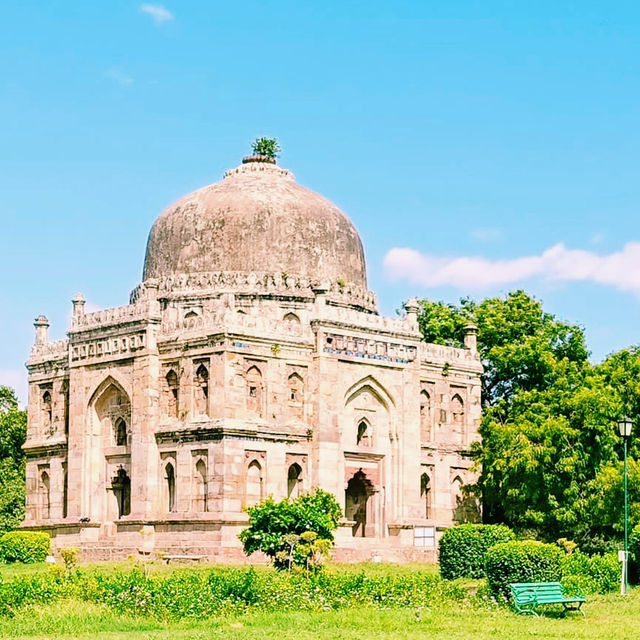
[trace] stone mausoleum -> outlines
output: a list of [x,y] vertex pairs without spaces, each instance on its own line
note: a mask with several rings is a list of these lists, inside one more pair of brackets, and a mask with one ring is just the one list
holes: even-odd
[[405,304],[403,317],[380,317],[375,296],[368,288],[362,243],[352,223],[333,203],[297,183],[293,175],[265,156],[250,156],[218,182],[183,197],[158,217],[149,234],[141,284],[130,294],[129,305],[88,313],[82,295],[75,296],[67,340],[49,342],[47,317],[36,318],[36,340],[28,363],[29,379],[26,528],[48,530],[55,548],[80,547],[86,558],[103,559],[161,552],[233,561],[244,558],[237,535],[248,521],[244,508],[269,496],[280,499],[320,487],[335,494],[345,514],[336,535],[336,558],[356,561],[377,556],[394,560],[433,559],[439,532],[456,522],[475,518],[478,512],[461,488],[473,479],[468,448],[478,436],[481,364],[476,349],[475,327],[468,326],[464,349],[421,342],[415,300]]

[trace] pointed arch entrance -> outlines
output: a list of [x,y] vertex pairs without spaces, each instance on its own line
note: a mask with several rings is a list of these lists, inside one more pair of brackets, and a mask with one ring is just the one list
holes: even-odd
[[352,535],[355,537],[365,537],[374,535],[375,527],[375,511],[373,503],[370,499],[375,492],[373,484],[361,469],[354,474],[348,482],[345,493],[345,517],[354,522],[352,529]]

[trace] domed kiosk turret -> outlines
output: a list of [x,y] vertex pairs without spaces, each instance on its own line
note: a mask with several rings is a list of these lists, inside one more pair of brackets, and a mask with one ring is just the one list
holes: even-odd
[[330,201],[297,183],[292,173],[277,166],[273,157],[255,155],[245,158],[242,165],[226,172],[223,180],[200,189],[180,199],[161,214],[152,227],[147,244],[143,280],[172,278],[216,273],[239,276],[238,282],[249,273],[260,279],[277,275],[331,288],[351,289],[360,296],[367,294],[365,259],[360,238],[352,222]]

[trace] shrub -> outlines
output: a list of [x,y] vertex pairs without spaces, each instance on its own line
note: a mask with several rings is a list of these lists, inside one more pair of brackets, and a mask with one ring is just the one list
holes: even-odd
[[514,533],[507,527],[503,525],[464,524],[447,529],[443,534],[439,544],[439,553],[440,573],[444,579],[454,579],[462,577],[479,579],[485,577],[485,557],[487,552],[493,545],[511,541],[515,539]]
[[563,585],[570,591],[581,590],[587,593],[608,593],[616,590],[620,587],[621,567],[617,557],[617,553],[610,553],[603,556],[599,555],[589,556],[576,550],[573,554],[565,556],[562,560]]
[[80,550],[76,548],[63,548],[60,552],[61,557],[64,563],[65,567],[68,571],[72,570],[77,565],[79,558],[80,554]]
[[0,537],[0,560],[7,563],[14,562],[30,563],[43,562],[50,553],[50,538],[49,534],[40,532],[28,532],[15,531],[6,533]]
[[269,611],[324,611],[356,606],[364,606],[380,609],[404,607],[427,608],[440,603],[455,602],[459,603],[470,596],[462,586],[427,572],[411,571],[400,573],[371,574],[360,569],[326,570],[318,573],[228,568],[208,570],[177,569],[168,574],[150,574],[138,566],[130,570],[78,570],[69,572],[57,565],[44,572],[17,576],[0,583],[0,615],[10,615],[23,606],[50,603],[68,598],[100,604],[127,615],[165,620],[195,619],[241,613],[251,610]]
[[486,558],[485,569],[489,586],[494,596],[498,598],[510,598],[509,584],[524,582],[556,582],[561,580],[563,552],[555,545],[542,543],[537,541],[513,541],[494,545],[487,553]]
[[252,149],[254,154],[271,158],[276,158],[281,150],[278,141],[274,138],[261,137],[252,142]]
[[[260,550],[272,559],[276,568],[290,568],[294,565],[307,567],[319,565],[323,557],[327,555],[334,539],[333,533],[342,514],[339,506],[333,495],[317,488],[315,491],[292,500],[285,499],[277,503],[271,498],[260,504],[248,508],[250,526],[241,532],[239,536],[247,556]],[[313,532],[316,536],[310,539],[309,532]]]

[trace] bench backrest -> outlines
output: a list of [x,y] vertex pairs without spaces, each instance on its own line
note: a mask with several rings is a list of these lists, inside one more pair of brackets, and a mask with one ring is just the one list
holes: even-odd
[[565,598],[564,590],[560,582],[547,582],[545,583],[515,583],[510,585],[514,598],[518,599],[533,594],[537,602],[541,604],[548,602],[552,602]]

